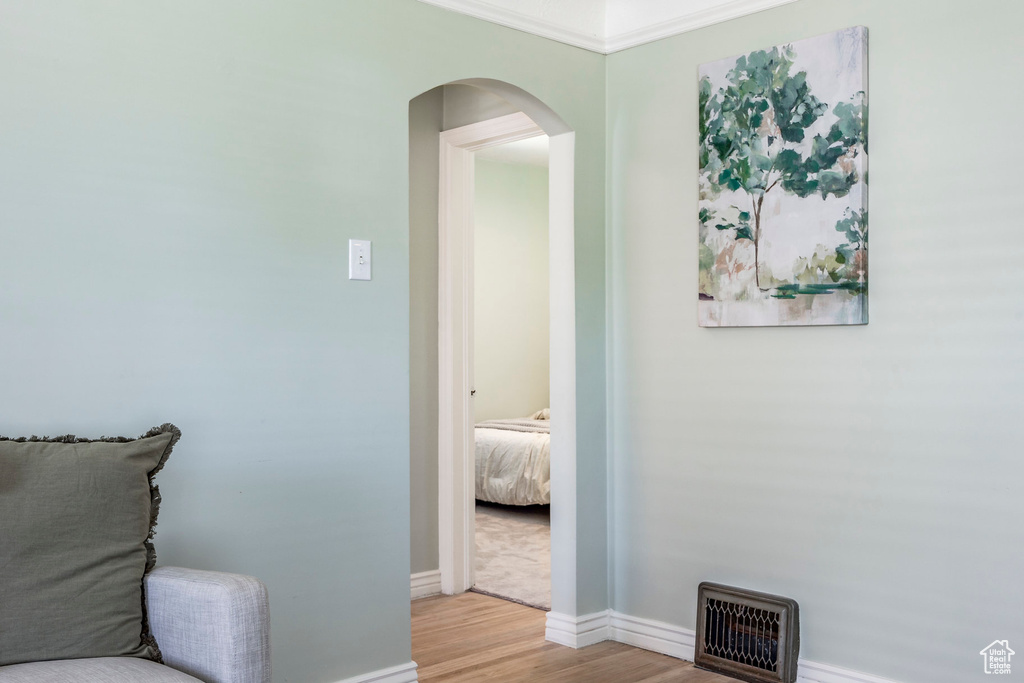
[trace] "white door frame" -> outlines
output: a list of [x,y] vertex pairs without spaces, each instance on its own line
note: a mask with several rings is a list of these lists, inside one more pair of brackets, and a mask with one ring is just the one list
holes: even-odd
[[[442,593],[455,594],[468,590],[474,583],[475,482],[473,424],[473,252],[474,154],[476,150],[543,134],[544,130],[524,113],[516,113],[440,133],[439,234],[439,419],[438,442],[439,482],[439,559]],[[574,132],[552,135],[549,146],[550,358],[552,513],[552,601],[560,603],[560,611],[575,610],[576,560],[576,446],[574,184]]]

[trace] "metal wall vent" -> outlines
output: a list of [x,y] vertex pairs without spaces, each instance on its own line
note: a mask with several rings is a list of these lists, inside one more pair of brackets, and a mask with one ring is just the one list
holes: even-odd
[[796,681],[799,650],[799,619],[797,603],[791,599],[703,581],[699,586],[698,591],[696,646],[694,662],[698,667],[753,683],[775,682],[792,683]]

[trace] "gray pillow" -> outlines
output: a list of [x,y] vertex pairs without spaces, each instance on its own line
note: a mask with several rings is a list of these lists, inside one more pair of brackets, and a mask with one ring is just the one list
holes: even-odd
[[73,437],[0,439],[0,666],[42,660],[123,656],[141,657],[160,661],[160,653],[146,623],[142,578],[155,565],[155,552],[151,543],[160,500],[159,489],[151,483],[180,437],[180,430],[166,423],[135,439],[120,437],[91,440]]

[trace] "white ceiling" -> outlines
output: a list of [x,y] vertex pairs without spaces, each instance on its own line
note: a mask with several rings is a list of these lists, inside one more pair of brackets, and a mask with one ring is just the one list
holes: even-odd
[[613,52],[792,2],[796,0],[419,0],[423,2],[604,54]]

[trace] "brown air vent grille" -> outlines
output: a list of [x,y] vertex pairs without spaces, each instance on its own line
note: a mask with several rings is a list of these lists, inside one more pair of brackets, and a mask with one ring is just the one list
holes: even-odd
[[798,604],[791,599],[707,582],[699,584],[697,630],[694,662],[699,667],[753,683],[773,682],[795,683],[799,650]]

